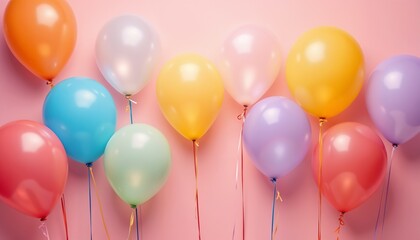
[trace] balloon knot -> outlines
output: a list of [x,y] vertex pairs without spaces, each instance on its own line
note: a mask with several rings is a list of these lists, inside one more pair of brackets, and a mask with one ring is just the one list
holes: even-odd
[[88,167],[92,167],[92,163],[90,162],[91,163],[86,163],[87,168]]
[[50,86],[52,89],[54,86],[54,85],[52,81],[53,80],[47,80],[46,85]]
[[244,108],[241,114],[240,113],[237,117],[238,120],[242,120],[245,121],[246,116],[248,108],[248,106],[246,105],[244,105]]
[[399,145],[394,143],[393,145],[392,143],[393,148],[398,148]]
[[46,217],[43,217],[39,220],[42,222],[46,221],[47,220]]
[[135,104],[136,104],[138,103],[131,98],[133,96],[131,94],[127,94],[126,96],[125,94],[125,98],[129,101]]
[[199,142],[196,140],[192,140],[194,144],[198,149],[199,146]]
[[319,120],[319,126],[322,127],[323,125],[323,124],[327,122],[327,119],[324,117],[320,117]]
[[277,179],[278,178],[271,178],[270,180],[274,185],[276,183]]

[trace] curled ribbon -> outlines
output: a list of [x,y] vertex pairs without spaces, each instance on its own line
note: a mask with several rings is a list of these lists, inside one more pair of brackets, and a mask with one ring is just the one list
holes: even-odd
[[344,225],[344,221],[343,219],[345,212],[340,212],[340,215],[338,220],[339,222],[339,224],[335,231],[337,235],[337,236],[336,240],[339,240],[339,236],[341,229]]

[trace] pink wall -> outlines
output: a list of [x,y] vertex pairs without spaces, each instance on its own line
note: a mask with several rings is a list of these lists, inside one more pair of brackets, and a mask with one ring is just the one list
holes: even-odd
[[[181,52],[196,52],[213,59],[225,36],[237,26],[247,23],[263,25],[274,32],[279,37],[283,53],[283,63],[291,46],[300,34],[313,27],[321,25],[332,25],[342,28],[354,36],[363,47],[368,74],[381,61],[391,56],[404,53],[420,56],[420,0],[366,1],[362,0],[344,1],[323,0],[315,1],[293,0],[278,1],[272,0],[180,0],[174,1],[156,0],[150,1],[118,0],[69,0],[78,21],[78,36],[76,48],[69,62],[56,81],[73,76],[86,76],[96,79],[107,87],[113,95],[118,108],[118,127],[129,124],[129,117],[125,110],[126,100],[107,84],[96,67],[94,56],[94,46],[96,35],[105,22],[118,15],[132,13],[142,16],[158,31],[163,45],[164,61]],[[156,104],[155,79],[142,92],[133,98],[140,103],[134,109],[134,121],[150,124],[160,129],[169,140],[173,153],[173,165],[167,184],[155,197],[142,206],[142,231],[144,240],[180,239],[184,240],[197,239],[194,204],[194,176],[191,143],[183,138],[168,125]],[[219,117],[211,129],[200,141],[199,156],[199,185],[201,201],[202,240],[230,240],[232,227],[236,218],[239,224],[239,192],[235,192],[235,164],[240,123],[235,117],[242,111],[241,107],[226,95]],[[420,135],[397,149],[394,164],[384,239],[419,239],[420,189],[417,184],[420,180]],[[309,155],[296,170],[279,181],[279,188],[285,201],[280,204],[277,239],[303,240],[316,239],[317,227],[317,189],[311,174]],[[42,105],[49,88],[20,65],[11,54],[2,35],[0,39],[0,125],[19,119],[27,119],[42,122]],[[271,183],[253,167],[246,157],[245,168],[246,240],[269,239],[271,210]],[[89,224],[86,167],[71,160],[68,183],[65,192],[67,202],[70,238],[81,240],[89,238]],[[100,159],[94,169],[104,207],[105,215],[112,239],[126,239],[130,212],[130,208],[115,195],[107,182]],[[372,239],[379,198],[379,191],[360,207],[346,214],[341,239],[352,239],[365,240]],[[0,202],[0,239],[43,239],[38,228],[40,221],[17,212]],[[345,121],[356,121],[371,125],[365,106],[364,89],[354,104],[339,116],[330,120],[326,127]],[[323,235],[325,239],[333,239],[338,217],[338,212],[325,201],[323,211]],[[60,208],[58,204],[47,221],[51,239],[65,239]],[[277,95],[290,96],[285,83],[283,65],[280,75],[266,96]],[[105,239],[97,203],[94,201],[94,239]],[[1,0],[0,11],[2,17],[7,1]],[[312,117],[313,132],[316,136],[316,120]],[[388,153],[391,147],[387,144]]]

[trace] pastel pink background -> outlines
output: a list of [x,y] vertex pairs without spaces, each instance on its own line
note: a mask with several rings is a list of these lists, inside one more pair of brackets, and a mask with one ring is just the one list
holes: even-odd
[[[238,26],[249,23],[265,26],[277,35],[281,43],[283,64],[279,77],[266,96],[278,95],[289,96],[284,77],[284,62],[290,48],[299,35],[311,28],[322,25],[332,25],[344,29],[356,38],[365,53],[367,74],[381,61],[396,54],[409,54],[420,56],[420,0],[365,1],[361,0],[345,1],[323,0],[314,1],[296,0],[179,0],[173,1],[153,0],[69,0],[78,21],[78,39],[73,55],[60,75],[56,78],[56,82],[72,76],[86,76],[96,79],[107,87],[113,95],[118,108],[118,128],[129,123],[125,99],[107,84],[96,67],[94,48],[96,35],[105,22],[118,15],[129,13],[141,16],[149,22],[159,34],[163,47],[164,56],[161,64],[178,53],[195,52],[216,60],[216,54],[227,34]],[[167,184],[155,197],[142,206],[142,235],[144,240],[196,240],[197,236],[194,203],[194,176],[191,143],[180,136],[165,120],[158,107],[155,91],[155,81],[157,70],[150,84],[133,98],[139,103],[134,106],[134,122],[148,123],[160,129],[169,140],[173,153],[173,165]],[[215,124],[201,140],[199,150],[199,181],[202,233],[202,240],[230,240],[234,222],[240,223],[239,212],[240,201],[239,192],[235,190],[235,162],[238,157],[237,148],[240,123],[236,117],[243,109],[226,94],[222,109]],[[400,146],[395,155],[384,239],[420,239],[420,135],[409,142]],[[317,229],[317,189],[311,173],[310,159],[309,155],[294,172],[279,180],[278,186],[284,200],[279,206],[278,231],[275,239],[303,240],[316,239]],[[42,122],[42,104],[50,88],[30,73],[15,60],[1,35],[0,43],[0,125],[20,118]],[[246,156],[245,168],[246,240],[269,239],[270,227],[272,189],[269,180],[258,172]],[[67,203],[70,238],[80,240],[89,239],[89,225],[87,183],[87,168],[81,164],[70,161],[70,172],[65,194]],[[111,239],[127,239],[130,208],[115,195],[105,177],[102,163],[100,159],[94,167]],[[372,239],[380,195],[379,191],[360,207],[346,214],[341,239],[364,240]],[[39,220],[23,215],[0,202],[0,239],[43,239],[39,228]],[[364,88],[355,103],[338,117],[330,119],[327,128],[339,122],[356,121],[371,125],[364,103]],[[323,207],[323,220],[322,225],[323,239],[335,239],[338,214],[325,199]],[[47,221],[51,239],[65,239],[60,206],[56,206]],[[101,221],[97,201],[93,198],[94,239],[106,239]],[[1,27],[4,10],[8,1],[2,0],[0,4]],[[316,119],[311,117],[315,143],[317,131]],[[389,154],[391,144],[386,143]]]

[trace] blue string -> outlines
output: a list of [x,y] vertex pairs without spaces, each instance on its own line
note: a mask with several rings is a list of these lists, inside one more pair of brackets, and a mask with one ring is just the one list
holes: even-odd
[[138,213],[138,207],[135,208],[136,212],[135,210],[136,216],[136,224],[137,236],[137,240],[139,240],[140,239],[139,234],[140,236],[139,232],[139,228]]
[[273,194],[272,209],[271,226],[271,240],[273,240],[274,226],[274,220],[275,210],[276,194],[277,191],[276,186],[276,178],[271,178],[271,182],[273,183]]
[[130,99],[128,99],[129,105],[130,120],[130,123],[133,124],[133,120],[132,107],[132,101],[131,103]]
[[91,195],[91,179],[89,167],[92,165],[89,163],[87,164],[88,168],[87,167],[88,171],[88,184],[89,206],[90,225],[90,238],[91,240],[93,239],[92,228],[92,212]]

